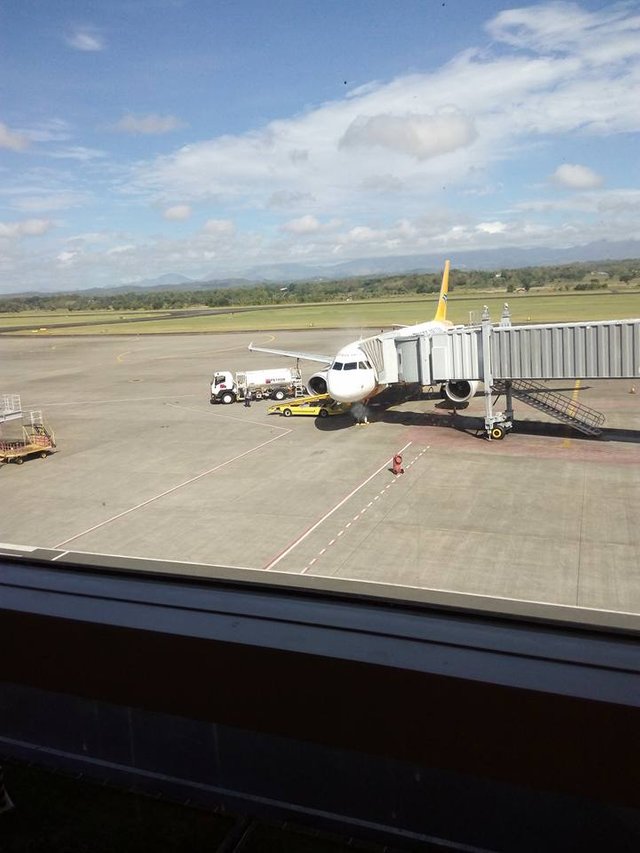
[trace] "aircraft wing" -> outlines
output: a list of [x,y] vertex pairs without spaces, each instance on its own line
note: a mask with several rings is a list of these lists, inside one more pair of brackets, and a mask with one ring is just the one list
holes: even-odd
[[256,346],[251,342],[248,347],[249,351],[256,352],[260,352],[272,354],[318,362],[328,365],[332,363],[334,359],[334,356],[329,356],[300,352],[295,352],[276,349],[265,348]]

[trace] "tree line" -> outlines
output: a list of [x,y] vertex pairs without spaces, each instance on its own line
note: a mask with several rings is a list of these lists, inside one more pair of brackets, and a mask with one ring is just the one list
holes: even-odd
[[[280,283],[225,287],[213,285],[209,288],[195,290],[171,289],[123,292],[104,294],[83,292],[25,295],[0,298],[0,312],[7,312],[63,310],[68,311],[89,311],[176,310],[200,307],[218,307],[258,305],[278,305],[356,300],[438,293],[440,286],[441,274],[417,273],[396,275],[359,276],[346,279],[301,281],[288,284]],[[486,271],[453,269],[450,278],[450,290],[494,290],[511,292],[550,285],[559,290],[592,290],[605,289],[611,284],[640,282],[640,260],[627,260]]]

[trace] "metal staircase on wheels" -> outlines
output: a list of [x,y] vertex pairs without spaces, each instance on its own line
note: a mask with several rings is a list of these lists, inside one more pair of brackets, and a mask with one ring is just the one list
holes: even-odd
[[499,393],[507,393],[510,383],[510,390],[512,395],[523,402],[563,422],[588,435],[597,436],[601,434],[605,418],[604,414],[558,392],[551,390],[543,384],[531,380],[519,379],[512,380],[496,380],[492,388]]

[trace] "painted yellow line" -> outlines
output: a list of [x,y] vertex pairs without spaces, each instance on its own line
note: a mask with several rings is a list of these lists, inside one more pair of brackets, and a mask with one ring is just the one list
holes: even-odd
[[[237,344],[235,345],[211,350],[205,353],[197,353],[194,357],[200,358],[201,357],[219,353],[227,352],[246,348],[244,344]],[[182,356],[179,355],[169,355],[167,356],[162,356],[153,358],[149,360],[173,360]],[[259,344],[266,344],[272,342],[277,339],[275,335],[268,335],[268,339],[264,341],[258,341]]]
[[[203,355],[209,355],[217,353],[226,352],[244,348],[244,344],[236,344],[236,345],[212,350]],[[132,354],[132,351],[126,351],[116,355],[116,362],[122,364],[124,361],[125,356]],[[161,360],[173,360],[182,356],[170,355],[168,356],[161,356],[149,359],[150,361]],[[276,340],[276,336],[269,334],[266,340],[257,342],[261,344],[265,344],[270,343]],[[195,357],[200,357],[204,354],[198,353]]]
[[[581,379],[576,379],[575,385],[571,397],[571,406],[567,409],[567,413],[571,416],[575,416],[576,407],[578,396],[581,386]],[[563,447],[571,447],[571,439],[567,437],[563,439]]]

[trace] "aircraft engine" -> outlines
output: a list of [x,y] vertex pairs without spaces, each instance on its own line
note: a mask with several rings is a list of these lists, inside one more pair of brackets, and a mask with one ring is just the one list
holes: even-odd
[[309,389],[310,393],[319,395],[327,393],[327,370],[314,373],[306,382],[307,388]]
[[478,381],[459,380],[457,381],[448,381],[443,385],[444,396],[454,403],[462,403],[474,398],[478,385]]

